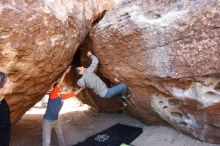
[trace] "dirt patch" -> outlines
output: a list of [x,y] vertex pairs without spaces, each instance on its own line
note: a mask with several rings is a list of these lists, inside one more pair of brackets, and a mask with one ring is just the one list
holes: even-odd
[[[69,100],[64,102],[64,106],[61,112],[60,119],[62,126],[64,136],[67,146],[70,146],[74,144],[87,138],[87,137],[99,132],[112,126],[117,123],[127,124],[128,125],[142,127],[144,132],[135,140],[132,144],[136,146],[220,146],[220,145],[216,145],[204,143],[193,139],[177,132],[173,129],[161,126],[148,126],[140,121],[133,118],[127,115],[123,114],[115,114],[99,113],[93,110],[89,109],[89,107],[85,105],[78,104],[76,100]],[[42,123],[43,115],[45,108],[36,107],[27,112],[23,117],[13,128],[12,133],[11,146],[42,146]],[[51,146],[58,146],[56,137],[55,132],[52,132],[52,141]]]

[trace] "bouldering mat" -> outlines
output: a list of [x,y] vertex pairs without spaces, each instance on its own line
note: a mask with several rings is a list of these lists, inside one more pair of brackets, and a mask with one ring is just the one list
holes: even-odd
[[120,144],[124,143],[129,144],[134,140],[143,132],[142,128],[130,126],[118,123],[118,124],[115,125],[99,133],[89,137],[83,142],[79,142],[78,144],[72,146],[120,146]]

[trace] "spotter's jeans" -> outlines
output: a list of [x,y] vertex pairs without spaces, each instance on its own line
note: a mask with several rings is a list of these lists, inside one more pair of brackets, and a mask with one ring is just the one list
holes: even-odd
[[54,127],[55,129],[55,131],[58,139],[59,145],[60,146],[65,146],[65,142],[64,139],[63,134],[60,123],[59,124],[59,120],[49,120],[43,119],[43,146],[50,146],[51,140],[51,132]]

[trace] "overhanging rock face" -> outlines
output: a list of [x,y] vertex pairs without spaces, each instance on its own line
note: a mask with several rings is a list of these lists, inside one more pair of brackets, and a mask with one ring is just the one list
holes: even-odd
[[78,0],[34,0],[30,1],[16,0],[1,0],[0,3],[0,70],[8,74],[11,82],[10,86],[8,86],[8,92],[5,96],[10,106],[12,121],[14,123],[32,106],[38,101],[40,100],[50,87],[51,83],[55,81],[69,65],[76,50],[90,29],[93,21],[99,17],[103,12],[112,8],[116,3],[112,0],[105,1],[91,0],[86,1]]
[[220,143],[220,116],[219,112],[220,106],[220,80],[219,76],[220,70],[220,3],[218,0],[205,0],[201,1],[197,0],[193,1],[187,0],[173,1],[175,0],[165,1],[152,1],[148,2],[143,0],[131,0],[125,2],[110,12],[108,12],[102,20],[95,26],[92,35],[94,49],[101,62],[101,72],[107,78],[116,83],[118,81],[127,83],[131,90],[133,91],[135,103],[139,110],[132,112],[146,122],[151,124],[168,123],[182,132],[204,141],[216,143]]

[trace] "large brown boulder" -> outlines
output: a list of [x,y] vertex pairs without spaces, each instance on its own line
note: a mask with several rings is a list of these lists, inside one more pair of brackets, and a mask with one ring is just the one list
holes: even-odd
[[43,97],[50,87],[51,83],[55,81],[60,76],[70,63],[76,50],[91,28],[93,21],[97,19],[107,10],[111,9],[115,4],[114,0],[107,1],[99,0],[91,0],[85,1],[77,0],[30,0],[26,1],[20,0],[13,1],[9,0],[1,0],[0,3],[0,71],[7,73],[11,82],[10,86],[8,88],[8,92],[5,96],[10,106],[12,121],[14,123],[32,106]]
[[216,0],[197,0],[193,1],[189,0],[170,0],[166,1],[160,0],[155,1],[135,0],[126,1],[113,10],[107,13],[103,19],[95,26],[92,35],[94,51],[100,60],[101,64],[100,72],[114,83],[121,82],[125,82],[132,91],[134,95],[134,99],[137,109],[132,111],[133,114],[139,117],[147,123],[152,124],[168,124],[185,133],[204,141],[216,143],[220,143],[220,116],[219,112],[220,106],[220,45],[220,1]]

